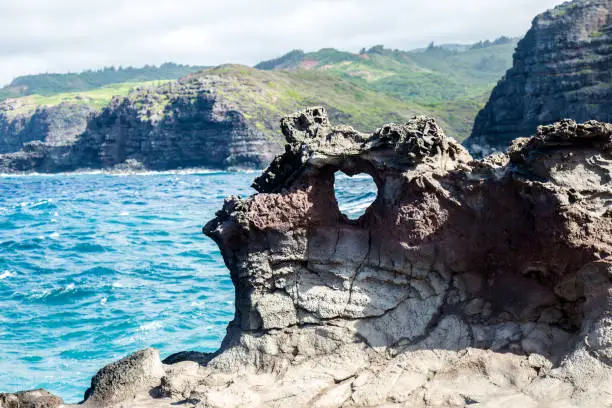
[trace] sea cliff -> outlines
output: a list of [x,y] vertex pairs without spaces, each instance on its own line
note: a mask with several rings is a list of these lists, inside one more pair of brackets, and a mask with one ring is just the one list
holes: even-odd
[[571,119],[582,122],[590,119],[612,122],[612,0],[575,0],[558,6],[537,16],[534,20],[531,28],[518,45],[513,58],[513,66],[494,89],[487,104],[476,118],[472,134],[464,143],[473,151],[487,151],[492,148],[503,151],[510,145],[513,139],[532,135],[537,127],[565,119]]

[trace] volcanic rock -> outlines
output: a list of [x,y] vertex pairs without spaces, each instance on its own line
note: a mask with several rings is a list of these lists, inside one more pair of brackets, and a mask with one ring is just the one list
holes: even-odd
[[[476,161],[454,140],[447,138],[432,118],[418,117],[404,125],[388,124],[369,136],[345,127],[333,127],[320,106],[286,118],[281,125],[288,142],[285,152],[253,184],[260,193],[246,199],[230,197],[215,218],[203,230],[219,244],[236,288],[236,313],[220,352],[204,367],[211,377],[221,377],[221,383],[204,381],[194,387],[193,396],[207,406],[328,406],[484,406],[607,406],[610,402],[612,342],[611,320],[612,270],[612,125],[592,121],[581,125],[569,120],[539,129],[534,138],[517,142],[508,156]],[[378,186],[378,198],[359,220],[350,220],[339,211],[334,195],[334,176],[339,170],[347,174],[370,174]]]

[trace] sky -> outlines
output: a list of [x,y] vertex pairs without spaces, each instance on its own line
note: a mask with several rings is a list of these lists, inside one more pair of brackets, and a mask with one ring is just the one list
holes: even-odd
[[529,29],[531,21],[537,14],[558,4],[563,0],[232,0],[0,0],[0,86],[20,75],[48,72],[76,72],[108,66],[138,66],[168,62],[197,65],[216,65],[227,63],[255,64],[260,61],[280,56],[293,49],[312,51],[328,47],[351,51],[379,44],[404,50],[422,47],[430,43],[470,43],[502,36],[522,36]]

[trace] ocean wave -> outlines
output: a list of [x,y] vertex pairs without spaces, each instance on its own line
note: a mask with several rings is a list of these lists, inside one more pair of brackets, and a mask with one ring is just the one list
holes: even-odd
[[350,205],[344,205],[339,207],[341,212],[346,213],[352,214],[365,213],[366,209],[371,206],[372,202],[360,202]]
[[22,209],[26,208],[49,207],[54,207],[56,206],[53,199],[51,198],[49,199],[45,199],[33,201],[23,201],[19,203],[16,207]]
[[115,176],[123,177],[126,176],[140,176],[173,175],[196,175],[200,174],[204,175],[227,174],[235,173],[250,174],[263,172],[263,169],[227,169],[225,170],[195,167],[195,168],[156,171],[154,170],[114,170],[110,169],[102,170],[79,170],[72,172],[48,173],[29,172],[27,173],[0,173],[0,178],[40,177],[54,177],[77,176],[90,176],[94,175]]
[[70,250],[76,254],[89,253],[94,253],[113,252],[114,250],[113,248],[109,248],[95,243],[90,243],[86,242],[84,243],[80,243],[70,248]]
[[15,273],[12,272],[8,270],[4,270],[0,275],[0,280],[2,280],[15,276]]
[[154,322],[150,322],[142,324],[138,327],[137,331],[140,332],[148,332],[157,330],[162,328],[164,324],[160,321],[152,321]]
[[69,283],[65,285],[53,288],[37,288],[33,289],[29,292],[24,292],[18,291],[13,294],[14,297],[18,298],[24,298],[35,301],[43,301],[46,303],[58,303],[67,300],[86,297],[95,292],[95,289],[87,287],[80,287],[73,283]]

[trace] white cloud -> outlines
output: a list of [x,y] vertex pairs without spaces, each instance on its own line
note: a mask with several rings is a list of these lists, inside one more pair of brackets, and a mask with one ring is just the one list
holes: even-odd
[[97,1],[75,0],[1,0],[0,5],[0,84],[9,82],[14,76],[33,73],[76,71],[108,65],[133,65],[156,64],[168,61],[202,65],[215,65],[228,62],[251,64],[281,55],[292,49],[314,50],[325,47],[334,47],[353,51],[376,44],[402,49],[420,47],[432,42],[473,42],[502,35],[519,36],[525,33],[535,15],[557,4],[561,0],[465,0],[460,2],[455,0],[318,0],[303,1],[283,0],[214,0],[113,0]]

